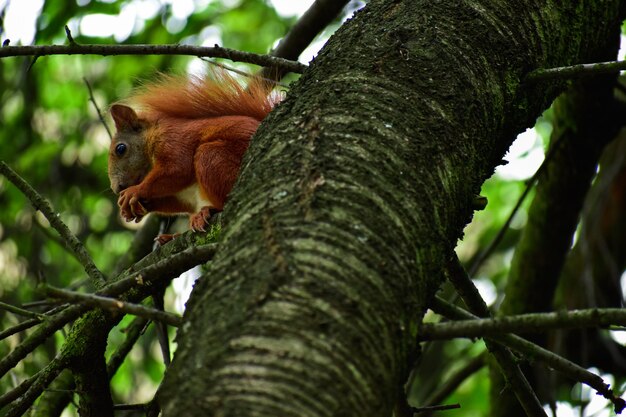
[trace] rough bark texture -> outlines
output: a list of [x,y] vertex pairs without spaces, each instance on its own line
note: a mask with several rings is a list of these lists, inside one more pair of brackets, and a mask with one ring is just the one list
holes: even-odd
[[441,282],[441,268],[470,216],[472,198],[517,133],[531,122],[555,95],[559,86],[522,86],[519,80],[531,69],[579,62],[608,35],[607,23],[617,20],[619,1],[574,2],[496,1],[372,1],[332,38],[286,99],[259,129],[246,156],[242,173],[224,213],[223,242],[209,272],[195,287],[178,340],[179,347],[159,396],[165,416],[388,416],[415,354],[415,331],[429,298]]

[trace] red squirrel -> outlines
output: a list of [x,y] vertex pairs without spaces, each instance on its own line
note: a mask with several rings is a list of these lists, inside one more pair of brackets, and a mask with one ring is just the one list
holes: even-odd
[[[224,71],[214,71],[203,77],[187,76],[162,76],[157,82],[146,85],[127,100],[139,110],[123,104],[114,104],[109,108],[117,130],[110,144],[108,170],[112,190],[119,195],[118,202],[121,215],[126,221],[139,221],[149,212],[172,215],[188,212],[191,230],[203,231],[212,210],[221,211],[237,177],[243,155],[254,132],[276,103],[276,97],[269,94],[270,88],[268,83],[255,79],[245,87]],[[163,243],[173,235],[163,235],[158,239]]]

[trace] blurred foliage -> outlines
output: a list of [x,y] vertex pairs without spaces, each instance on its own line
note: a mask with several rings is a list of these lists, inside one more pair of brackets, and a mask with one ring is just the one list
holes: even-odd
[[[118,258],[128,250],[136,226],[123,223],[118,216],[116,198],[110,190],[107,175],[107,155],[109,138],[89,97],[85,79],[91,85],[95,100],[103,113],[112,102],[125,97],[132,88],[158,71],[186,72],[192,62],[196,71],[209,65],[191,57],[164,56],[53,56],[39,58],[33,63],[31,57],[0,59],[0,160],[5,161],[46,198],[68,226],[86,245],[99,268],[106,273],[111,271]],[[68,25],[75,40],[80,43],[160,43],[219,44],[226,47],[266,54],[294,22],[296,17],[281,17],[268,2],[261,0],[229,1],[83,1],[45,1],[38,18],[34,44],[61,44],[67,42],[64,26]],[[0,175],[0,301],[20,305],[43,299],[36,289],[37,281],[44,280],[54,286],[75,288],[86,283],[83,269],[67,250],[43,216],[36,212],[24,196]],[[115,376],[113,386],[117,402],[149,401],[161,379],[164,367],[151,325]],[[12,377],[0,380],[0,395],[36,371],[53,358],[64,337],[59,333],[16,368]],[[114,18],[135,15],[128,37],[121,39],[117,33],[104,37],[88,36],[95,28],[88,26],[97,13]],[[0,342],[0,358],[12,350],[29,333],[25,331]],[[0,310],[0,329],[7,329],[24,319]],[[128,318],[109,337],[110,347],[119,344],[125,337],[122,331]],[[171,304],[176,296],[169,291],[167,303]],[[181,11],[181,3],[187,3],[190,8]],[[0,38],[8,37],[1,26]],[[32,310],[44,312],[46,305]],[[2,9],[0,15],[1,22],[7,11]]]
[[[123,223],[118,216],[115,197],[109,188],[106,163],[109,138],[89,97],[85,79],[92,86],[95,100],[104,113],[109,104],[127,95],[134,86],[158,72],[197,70],[209,65],[195,58],[172,56],[51,56],[32,61],[30,57],[0,59],[0,159],[5,161],[51,202],[54,209],[77,236],[84,242],[99,268],[106,273],[112,270],[118,258],[128,250],[136,226]],[[216,43],[226,47],[260,53],[267,53],[295,21],[294,17],[281,17],[268,1],[260,0],[106,0],[48,1],[44,2],[36,24],[35,44],[67,43],[64,26],[68,25],[77,43],[181,43],[211,46]],[[15,187],[0,176],[0,300],[20,306],[42,299],[35,286],[41,279],[55,286],[77,288],[85,284],[83,269],[60,241],[47,222]],[[498,232],[525,186],[524,180],[504,178],[497,173],[483,185],[482,194],[490,200],[486,209],[476,214],[457,250],[462,261],[469,265]],[[164,368],[151,325],[115,376],[112,383],[116,403],[132,403],[150,400],[161,378]],[[417,406],[444,380],[464,363],[463,359],[477,356],[484,348],[483,344],[461,340],[444,343],[442,349],[426,347],[409,400]],[[496,302],[500,299],[516,242],[525,223],[526,210],[532,199],[531,192],[502,242],[477,275],[492,283],[497,291]],[[484,368],[467,380],[446,403],[461,402],[463,409],[449,412],[459,416],[475,416],[488,414],[488,376]],[[0,395],[37,371],[52,358],[63,341],[63,335],[58,333],[12,372],[12,378],[0,379]],[[101,17],[135,16],[127,32],[119,31],[104,37],[90,36],[95,14]],[[547,145],[551,127],[549,110],[540,120],[536,128],[539,138],[525,153]],[[0,342],[0,358],[16,347],[28,332],[23,332]],[[123,329],[131,320],[128,316],[109,336],[109,346],[115,346],[124,339]],[[0,309],[0,329],[7,329],[23,319]],[[170,288],[166,302],[171,307],[176,296]],[[322,34],[322,41],[338,26],[337,22]],[[250,65],[226,63],[252,72]],[[560,397],[574,403],[576,398],[567,393]],[[347,8],[351,12],[361,4],[355,1]],[[0,24],[6,11],[0,9]],[[0,39],[7,37],[1,26]],[[45,305],[32,310],[44,311]],[[434,385],[424,383],[429,378]]]

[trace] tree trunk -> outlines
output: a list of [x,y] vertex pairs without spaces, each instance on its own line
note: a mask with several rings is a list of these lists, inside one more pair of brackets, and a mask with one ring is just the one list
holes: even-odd
[[415,333],[430,298],[441,282],[443,266],[471,215],[471,201],[517,133],[530,124],[559,91],[559,85],[523,85],[520,80],[532,69],[580,62],[618,26],[619,1],[548,2],[373,0],[333,36],[312,65],[258,131],[247,154],[240,177],[224,213],[225,223],[220,250],[192,295],[178,339],[178,349],[158,397],[166,416],[388,416],[416,355]]

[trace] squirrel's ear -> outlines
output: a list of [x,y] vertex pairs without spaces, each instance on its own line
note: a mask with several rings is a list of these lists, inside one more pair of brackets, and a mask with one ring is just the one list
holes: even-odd
[[125,105],[119,104],[115,104],[111,106],[110,111],[112,117],[115,123],[115,125],[118,131],[127,130],[133,130],[137,131],[142,128],[142,124],[139,118],[134,110],[130,107]]

